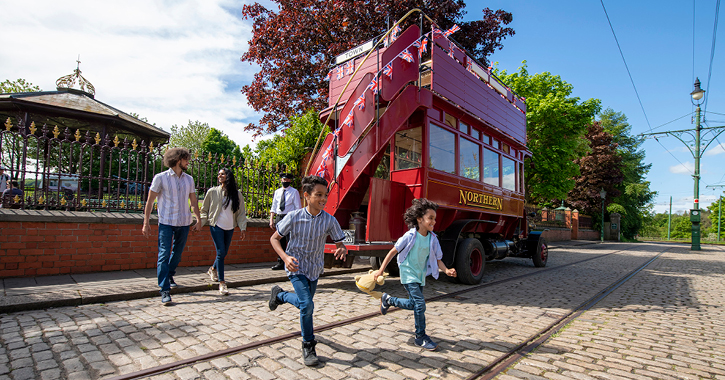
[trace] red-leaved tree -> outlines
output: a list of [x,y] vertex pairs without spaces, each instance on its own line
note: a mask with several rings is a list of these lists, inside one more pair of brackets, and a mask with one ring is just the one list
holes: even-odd
[[599,193],[602,188],[607,192],[605,204],[611,203],[612,199],[620,195],[620,191],[616,188],[623,180],[621,156],[617,154],[618,143],[614,143],[612,135],[605,131],[600,122],[596,121],[588,126],[585,138],[589,141],[589,152],[575,162],[579,165],[580,175],[575,178],[575,185],[568,195],[568,201],[572,206],[585,214],[596,215],[601,212],[601,199]]
[[[451,37],[481,62],[487,64],[486,57],[497,49],[501,49],[503,39],[514,34],[513,28],[503,27],[512,21],[512,14],[501,10],[483,9],[482,20],[463,22],[462,17],[466,14],[464,0],[438,1],[412,0],[271,0],[278,5],[276,10],[268,9],[258,3],[243,6],[242,12],[243,18],[253,20],[253,37],[249,43],[249,50],[241,57],[241,61],[257,64],[260,68],[252,83],[243,87],[242,91],[247,97],[249,104],[257,111],[265,112],[258,124],[250,124],[244,129],[253,132],[255,136],[283,129],[290,117],[314,108],[319,110],[327,107],[328,87],[325,78],[334,57],[385,32],[388,20],[391,25],[411,9],[420,8],[444,30],[456,24],[462,29]],[[415,13],[402,26],[404,30],[408,25],[419,22]]]

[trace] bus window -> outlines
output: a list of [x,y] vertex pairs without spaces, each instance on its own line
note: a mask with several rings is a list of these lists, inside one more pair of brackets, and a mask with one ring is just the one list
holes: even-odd
[[422,154],[422,126],[397,132],[395,136],[395,170],[400,170],[404,169],[417,168],[421,166]]
[[450,173],[455,173],[455,134],[433,124],[430,124],[429,149],[429,165],[431,168]]
[[478,140],[481,140],[481,132],[478,130],[471,128],[471,135],[474,139]]
[[490,144],[490,140],[488,135],[484,134],[482,134],[481,137],[481,141],[485,144]]
[[508,144],[504,143],[502,143],[502,151],[507,154],[510,154],[510,148]]
[[492,139],[491,145],[496,149],[499,149],[500,145],[499,147],[499,141],[493,138]]
[[498,153],[487,148],[484,148],[484,164],[483,169],[484,183],[492,185],[499,186],[499,155]]
[[454,129],[458,129],[457,123],[457,119],[453,116],[449,114],[446,113],[445,116],[445,123]]
[[460,132],[465,134],[469,134],[469,127],[466,123],[462,122],[459,122],[459,130]]
[[518,191],[520,192],[524,192],[524,167],[522,163],[519,163],[519,186]]
[[516,189],[515,162],[512,160],[504,156],[502,159],[502,187],[509,190],[515,191]]
[[460,138],[459,153],[459,160],[460,166],[459,171],[459,175],[463,177],[476,180],[480,180],[480,146],[473,142],[464,138]]

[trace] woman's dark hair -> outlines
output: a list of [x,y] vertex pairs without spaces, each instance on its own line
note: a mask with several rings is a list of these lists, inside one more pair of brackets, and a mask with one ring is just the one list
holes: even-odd
[[302,187],[303,193],[311,194],[317,184],[325,186],[327,189],[328,183],[324,178],[314,175],[310,175],[312,176],[307,176],[302,179]]
[[409,228],[418,228],[418,223],[417,219],[422,217],[426,214],[428,209],[436,211],[439,206],[435,203],[425,198],[420,198],[412,200],[412,206],[407,209],[404,215],[404,219]]
[[164,154],[163,159],[163,163],[165,167],[171,168],[175,167],[180,160],[184,159],[189,160],[190,158],[190,152],[185,148],[169,148]]
[[223,205],[223,209],[224,208],[228,207],[230,200],[232,204],[232,212],[236,213],[240,206],[240,201],[238,189],[234,174],[229,168],[222,168],[226,176],[226,181],[223,186],[224,191],[224,195],[227,197]]

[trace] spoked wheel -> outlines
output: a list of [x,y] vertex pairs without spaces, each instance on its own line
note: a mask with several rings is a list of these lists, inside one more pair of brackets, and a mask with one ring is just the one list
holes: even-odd
[[467,238],[460,242],[457,249],[454,263],[458,278],[462,283],[470,285],[478,284],[482,280],[485,263],[484,251],[481,243],[478,239],[472,238]]
[[548,260],[548,245],[546,239],[543,237],[539,237],[536,247],[535,251],[532,256],[533,262],[536,267],[545,267]]

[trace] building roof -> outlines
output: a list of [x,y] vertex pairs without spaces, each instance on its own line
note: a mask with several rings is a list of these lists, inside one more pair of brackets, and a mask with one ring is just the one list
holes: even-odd
[[0,114],[15,117],[18,111],[28,112],[32,114],[32,120],[37,123],[44,123],[50,126],[56,125],[60,128],[67,127],[72,131],[79,129],[101,132],[100,126],[106,126],[105,132],[110,136],[130,134],[156,142],[166,142],[171,134],[162,129],[138,119],[126,113],[95,99],[93,95],[80,90],[69,88],[61,88],[56,91],[51,91],[16,93],[0,94]]

